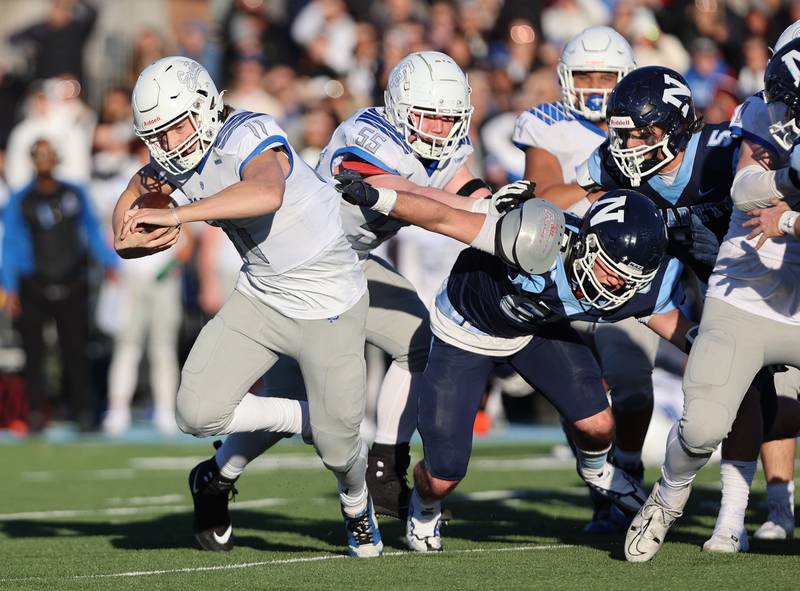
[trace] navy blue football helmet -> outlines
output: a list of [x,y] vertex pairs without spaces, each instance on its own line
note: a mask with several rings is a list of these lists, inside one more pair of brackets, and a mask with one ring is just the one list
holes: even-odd
[[793,39],[772,56],[766,68],[764,80],[765,84],[764,97],[767,107],[771,123],[769,130],[772,136],[781,147],[788,151],[800,140],[800,39]]
[[[702,127],[702,121],[696,116],[690,89],[684,78],[674,70],[659,66],[649,66],[636,69],[623,78],[615,87],[609,96],[606,114],[609,137],[609,149],[616,165],[622,173],[629,178],[633,187],[639,186],[642,178],[651,175],[671,161],[681,150],[685,149],[691,136]],[[631,140],[638,140],[639,145],[632,147],[627,146]]]
[[[574,291],[578,297],[596,309],[605,311],[617,308],[651,283],[666,254],[668,238],[665,223],[656,205],[647,196],[632,190],[619,189],[607,192],[594,203],[583,219],[576,242],[571,248],[568,259]],[[613,274],[623,281],[620,285],[613,287],[604,283],[597,275],[599,263],[601,275]]]

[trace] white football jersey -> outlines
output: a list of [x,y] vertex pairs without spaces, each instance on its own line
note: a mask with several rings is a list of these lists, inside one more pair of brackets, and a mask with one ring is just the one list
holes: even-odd
[[[767,240],[759,250],[754,250],[758,239],[746,240],[750,228],[743,228],[741,224],[751,218],[747,214],[734,208],[728,232],[721,246],[714,272],[710,278],[707,296],[721,299],[748,312],[785,323],[800,324],[800,240],[787,236]],[[734,137],[741,137],[770,148],[783,159],[780,166],[787,166],[788,153],[777,145],[769,132],[770,121],[762,93],[756,93],[738,107],[730,123],[731,132]]]
[[532,147],[543,149],[555,156],[561,166],[564,183],[576,182],[575,168],[587,159],[591,154],[606,138],[606,134],[593,123],[570,112],[559,102],[551,102],[538,105],[520,114],[517,119],[512,138],[515,145],[523,150]]
[[[346,155],[350,154],[390,174],[401,176],[420,186],[441,189],[445,187],[471,154],[473,149],[468,139],[464,139],[449,159],[440,161],[432,160],[426,165],[413,151],[400,132],[385,117],[383,108],[374,107],[359,110],[338,126],[329,142],[321,154],[317,169],[318,174],[331,178]],[[341,209],[342,223],[345,234],[353,247],[363,259],[372,250],[397,233],[406,223],[371,210],[343,202]]]
[[[340,198],[331,183],[320,177],[306,164],[289,144],[286,134],[269,115],[235,110],[225,122],[208,154],[195,169],[181,176],[164,174],[171,184],[180,188],[185,197],[179,199],[185,203],[209,197],[241,180],[242,170],[249,160],[267,149],[282,147],[289,158],[290,166],[281,207],[275,213],[252,218],[216,221],[236,247],[243,263],[236,288],[292,318],[319,319],[339,315],[356,303],[366,291],[366,281],[355,254],[344,237],[339,220]],[[164,172],[153,160],[151,165]]]

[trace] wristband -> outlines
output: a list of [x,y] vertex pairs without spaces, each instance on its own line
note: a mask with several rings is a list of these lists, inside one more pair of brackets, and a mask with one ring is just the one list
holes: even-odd
[[484,198],[475,200],[471,207],[470,211],[476,213],[489,214],[491,207],[491,197]]
[[795,234],[795,223],[798,217],[800,217],[800,213],[791,210],[783,213],[780,218],[778,225],[779,228],[784,234],[793,235]]
[[377,202],[370,209],[378,212],[384,215],[389,215],[394,208],[397,200],[397,193],[395,190],[381,187],[377,187],[378,197]]

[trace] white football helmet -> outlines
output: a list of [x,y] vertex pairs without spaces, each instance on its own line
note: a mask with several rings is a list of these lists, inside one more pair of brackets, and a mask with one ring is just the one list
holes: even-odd
[[598,121],[605,118],[606,102],[611,89],[595,88],[576,88],[573,75],[576,72],[609,72],[617,74],[617,82],[628,73],[635,68],[635,64],[632,50],[625,38],[613,29],[605,25],[586,29],[568,42],[563,50],[557,67],[557,71],[562,91],[562,102],[565,108],[591,121]]
[[[443,160],[451,156],[463,138],[467,137],[473,108],[470,102],[470,89],[466,75],[452,58],[443,53],[432,51],[426,51],[409,54],[392,69],[384,96],[386,116],[402,133],[413,150],[424,159]],[[421,131],[423,121],[426,116],[454,117],[455,122],[449,133],[443,137]],[[418,117],[417,121],[412,120],[412,113]]]
[[[168,172],[178,175],[189,171],[198,165],[213,143],[222,125],[222,98],[206,69],[194,60],[180,56],[171,56],[160,59],[144,69],[137,80],[132,95],[132,105],[135,134],[145,142],[153,158]],[[163,132],[188,117],[196,131],[179,145],[167,151],[163,148],[160,138]]]
[[786,28],[779,37],[776,43],[773,51],[776,53],[789,42],[796,38],[800,37],[800,20],[793,23]]

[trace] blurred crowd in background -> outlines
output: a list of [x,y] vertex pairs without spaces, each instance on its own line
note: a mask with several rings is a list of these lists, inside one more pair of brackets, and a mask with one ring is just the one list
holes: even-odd
[[[0,426],[22,432],[42,430],[52,419],[71,419],[85,432],[102,426],[109,434],[123,433],[140,411],[164,433],[173,432],[172,405],[181,362],[201,325],[217,310],[232,287],[240,263],[234,249],[213,227],[192,228],[178,248],[141,261],[123,261],[108,255],[111,210],[125,183],[149,155],[133,134],[130,93],[140,69],[164,55],[183,54],[205,65],[231,106],[274,115],[304,159],[313,166],[338,123],[360,107],[382,104],[388,71],[409,52],[432,49],[450,54],[468,74],[474,108],[470,133],[475,150],[471,168],[495,187],[522,177],[525,155],[510,142],[515,119],[523,109],[560,98],[556,67],[563,43],[588,26],[611,25],[631,42],[638,66],[660,64],[683,72],[691,87],[696,105],[710,123],[728,120],[738,102],[761,89],[770,46],[785,27],[800,18],[800,0],[382,0],[145,0],[43,0],[39,2],[8,2],[6,22],[25,19],[0,42],[0,201],[7,221],[26,213],[13,200],[39,186],[30,182],[51,168],[56,178],[73,183],[83,234],[105,236],[106,244],[50,245],[61,257],[61,277],[48,276],[18,245],[31,236],[6,227],[2,262],[4,315],[0,341]],[[386,251],[429,301],[459,248],[444,239],[404,230]],[[49,289],[27,291],[18,279],[31,270]],[[49,209],[27,212],[42,223],[69,212]],[[42,359],[24,371],[24,351],[38,351]],[[37,311],[33,323],[20,321],[26,306]],[[87,318],[85,330],[70,322],[84,314]],[[131,416],[131,397],[142,402]]]

